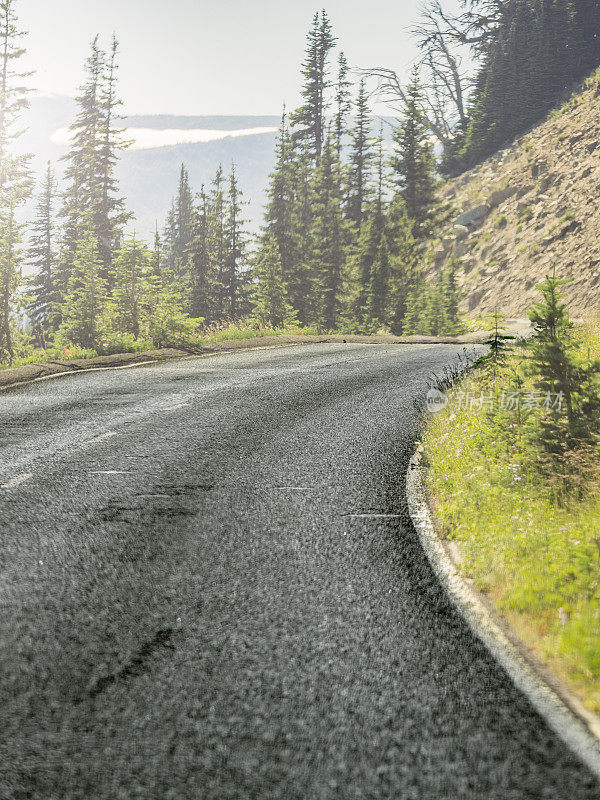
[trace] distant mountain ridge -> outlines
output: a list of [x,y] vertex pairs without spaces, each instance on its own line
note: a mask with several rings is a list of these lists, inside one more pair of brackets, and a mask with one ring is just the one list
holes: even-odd
[[[198,191],[203,183],[208,186],[220,163],[226,172],[235,164],[247,204],[245,210],[249,230],[254,233],[259,227],[270,173],[274,165],[276,130],[280,123],[280,116],[257,116],[225,115],[186,116],[158,115],[128,115],[123,121],[123,127],[161,131],[172,130],[248,131],[248,135],[228,136],[208,142],[185,143],[124,152],[117,167],[121,190],[136,218],[131,227],[145,238],[151,238],[156,226],[161,230],[172,198],[176,192],[180,166],[183,161],[189,170],[192,187]],[[65,164],[59,160],[67,151],[66,143],[51,141],[57,130],[67,128],[74,119],[77,109],[75,101],[69,97],[39,95],[33,97],[24,121],[28,129],[22,140],[23,149],[35,154],[32,164],[37,175],[41,175],[47,161],[53,162],[60,180]],[[271,128],[273,132],[252,134],[252,129]],[[29,218],[32,206],[30,202],[24,212]]]
[[[130,227],[146,239],[152,239],[156,226],[162,230],[171,201],[176,192],[181,164],[186,163],[193,189],[198,192],[203,183],[208,188],[220,163],[227,173],[234,162],[246,203],[245,216],[249,233],[257,233],[260,227],[270,175],[274,167],[276,135],[281,121],[280,115],[198,115],[192,116],[157,114],[131,115],[124,116],[121,127],[146,131],[212,131],[220,137],[209,141],[182,142],[161,146],[146,145],[140,149],[130,149],[123,152],[117,168],[121,191],[135,217]],[[59,159],[67,153],[66,130],[77,115],[76,100],[62,95],[34,95],[24,121],[27,131],[22,140],[23,149],[34,154],[33,165],[36,175],[41,176],[48,160],[53,163],[59,180],[64,170],[64,163]],[[24,208],[24,218],[31,218],[33,200]],[[384,128],[386,139],[390,139],[391,129],[388,124]]]
[[281,120],[281,116],[184,116],[155,114],[157,115],[129,115],[124,120],[124,127],[150,128],[156,130],[173,129],[187,130],[196,128],[201,129],[232,130],[245,129],[251,127],[279,127]]

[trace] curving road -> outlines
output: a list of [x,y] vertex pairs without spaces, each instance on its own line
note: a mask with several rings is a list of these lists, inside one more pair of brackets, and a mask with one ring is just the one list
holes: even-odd
[[0,798],[8,800],[188,800],[327,800],[598,799],[600,787],[543,722],[464,626],[436,584],[408,519],[402,490],[416,430],[415,399],[423,397],[428,375],[453,361],[459,348],[436,346],[317,345],[252,351],[136,369],[88,373],[39,383],[0,395],[0,642],[2,646],[0,701]]

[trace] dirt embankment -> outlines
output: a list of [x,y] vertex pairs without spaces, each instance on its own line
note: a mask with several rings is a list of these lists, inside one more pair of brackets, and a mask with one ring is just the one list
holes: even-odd
[[535,286],[555,267],[558,276],[573,280],[565,289],[571,312],[578,317],[596,316],[600,307],[600,251],[598,199],[600,192],[600,70],[561,108],[551,113],[543,123],[475,169],[444,185],[439,197],[449,218],[440,237],[432,242],[427,257],[432,275],[447,267],[452,258],[458,259],[460,270],[459,280],[465,300],[463,310],[471,315],[492,313],[496,307],[503,314],[520,317],[537,297]]

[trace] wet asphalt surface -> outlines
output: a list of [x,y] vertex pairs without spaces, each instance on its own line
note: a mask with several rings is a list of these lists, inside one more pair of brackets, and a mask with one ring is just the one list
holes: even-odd
[[428,376],[453,361],[460,349],[450,346],[319,345],[243,352],[135,369],[84,373],[0,394],[0,667],[0,797],[4,800],[186,799],[381,800],[600,798],[599,784],[555,736],[464,625],[438,587],[407,516],[403,479],[414,446],[417,418],[414,402],[425,394]]

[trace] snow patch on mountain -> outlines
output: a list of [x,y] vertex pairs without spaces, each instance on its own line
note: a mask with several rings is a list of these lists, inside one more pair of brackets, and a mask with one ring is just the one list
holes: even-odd
[[[187,144],[207,143],[232,138],[236,138],[276,133],[277,127],[261,127],[233,130],[187,129],[158,129],[130,127],[126,129],[125,136],[132,142],[130,150],[143,150]],[[52,144],[67,145],[71,142],[72,135],[68,128],[64,127],[56,130],[51,137]]]

